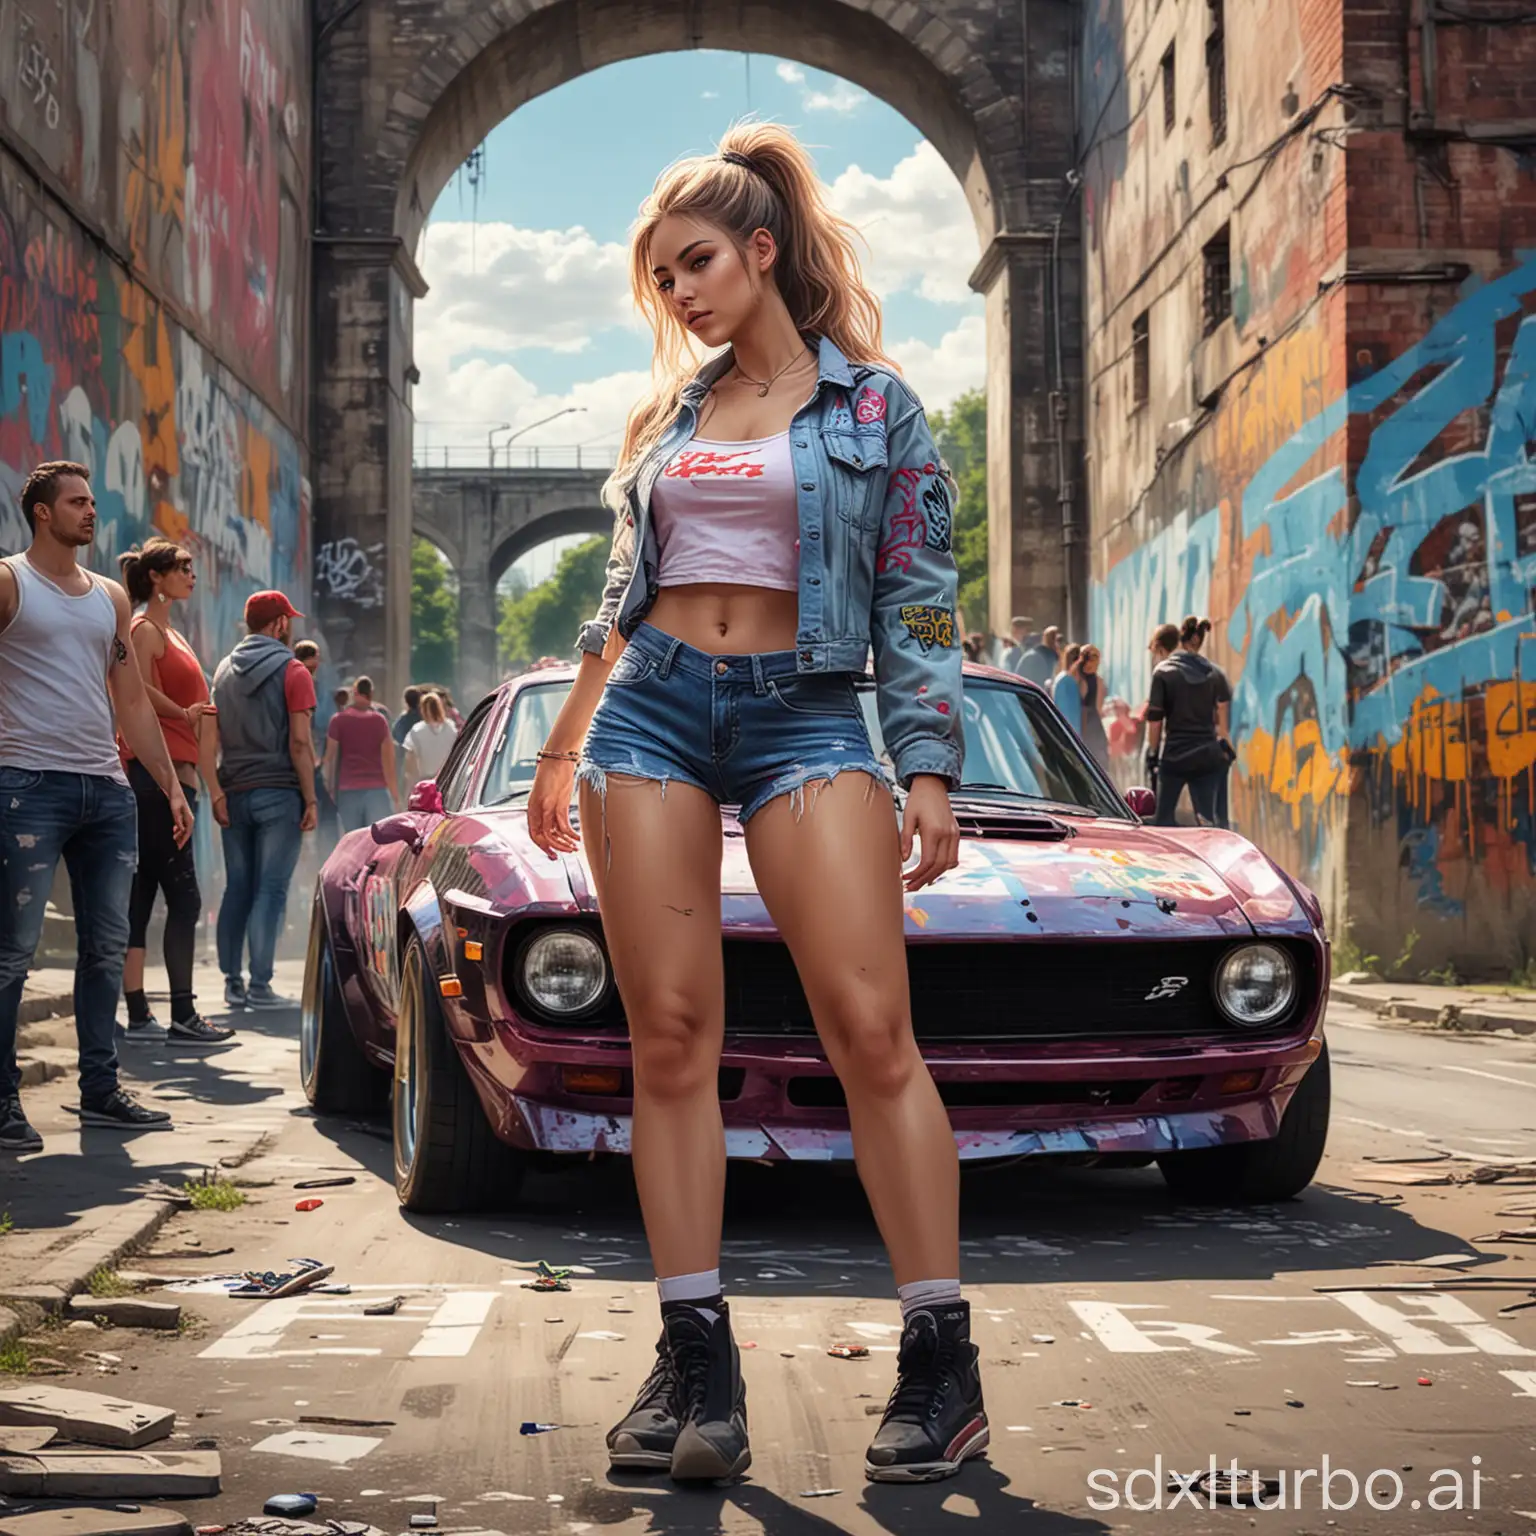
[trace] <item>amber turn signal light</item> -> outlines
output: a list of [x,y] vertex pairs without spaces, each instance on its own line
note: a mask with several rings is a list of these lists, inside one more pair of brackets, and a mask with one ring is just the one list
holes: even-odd
[[463,945],[463,954],[466,959],[472,961],[480,961],[483,956],[483,942],[466,939]]
[[439,984],[441,996],[456,998],[462,996],[463,989],[460,980],[455,975],[449,975],[441,978]]
[[562,1084],[568,1093],[612,1097],[621,1095],[623,1074],[621,1069],[564,1067],[562,1071]]
[[1220,1082],[1218,1091],[1222,1094],[1231,1094],[1256,1091],[1262,1082],[1263,1074],[1262,1070],[1245,1070],[1225,1074]]

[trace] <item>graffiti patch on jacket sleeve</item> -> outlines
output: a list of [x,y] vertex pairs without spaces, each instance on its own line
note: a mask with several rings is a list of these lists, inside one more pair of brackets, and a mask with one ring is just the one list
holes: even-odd
[[932,470],[933,477],[929,485],[923,490],[921,498],[926,514],[926,546],[942,554],[951,550],[952,510],[950,487],[941,467],[925,466],[925,471]]
[[911,569],[913,553],[924,546],[927,534],[923,512],[918,505],[918,488],[923,477],[923,470],[904,468],[895,470],[890,477],[888,495],[894,494],[900,497],[900,506],[890,517],[888,534],[877,553],[876,572],[882,575],[894,570],[905,572]]
[[861,424],[867,425],[884,421],[887,413],[887,404],[884,398],[871,387],[866,386],[858,398],[855,408],[855,418]]
[[929,604],[902,605],[899,611],[900,620],[909,635],[916,640],[926,654],[935,646],[950,650],[954,645],[954,615],[952,610]]

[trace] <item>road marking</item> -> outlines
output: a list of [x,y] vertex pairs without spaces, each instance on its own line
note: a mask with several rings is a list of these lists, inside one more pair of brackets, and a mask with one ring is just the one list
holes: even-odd
[[[368,1330],[408,1324],[420,1329],[420,1337],[408,1353],[414,1357],[453,1357],[467,1355],[500,1292],[438,1287],[368,1285],[357,1288],[366,1294],[347,1296],[302,1295],[265,1301],[199,1355],[203,1359],[266,1359],[321,1356],[375,1357],[384,1354],[382,1346],[322,1344],[318,1347],[279,1347],[287,1330],[295,1324],[321,1322],[350,1324]],[[379,1291],[416,1296],[392,1316],[365,1317],[362,1313]]]
[[[1131,1318],[1129,1313],[1165,1310],[1160,1304],[1119,1304],[1097,1301],[1070,1301],[1070,1307],[1108,1349],[1116,1353],[1174,1352],[1192,1347],[1227,1356],[1251,1356],[1252,1351],[1219,1339],[1220,1330],[1199,1324],[1179,1322],[1168,1318]],[[1158,1343],[1159,1338],[1182,1339],[1182,1344]]]
[[1528,1079],[1519,1079],[1468,1067],[1453,1065],[1447,1065],[1442,1069],[1472,1075],[1513,1085],[1529,1088],[1536,1087],[1536,1082]]
[[497,1297],[498,1292],[472,1291],[455,1293],[445,1297],[418,1342],[410,1351],[410,1357],[467,1357]]
[[358,1460],[382,1444],[382,1438],[295,1430],[285,1433],[271,1435],[251,1447],[252,1451],[320,1461],[339,1466]]
[[1511,1395],[1532,1398],[1536,1398],[1536,1372],[1530,1371],[1500,1371],[1501,1375],[1513,1383],[1519,1390]]
[[[1381,1295],[1358,1291],[1338,1293],[1336,1299],[1379,1333],[1385,1335],[1405,1356],[1483,1353],[1498,1356],[1536,1357],[1536,1349],[1526,1348],[1502,1330],[1482,1320],[1476,1312],[1454,1296],[1428,1293],[1399,1294],[1389,1303]],[[1461,1334],[1468,1342],[1455,1345],[1423,1325],[1434,1322]]]

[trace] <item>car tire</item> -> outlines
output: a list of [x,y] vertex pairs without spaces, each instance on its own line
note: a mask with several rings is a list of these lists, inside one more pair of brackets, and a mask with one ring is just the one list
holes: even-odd
[[324,906],[318,891],[314,899],[301,1007],[300,1065],[301,1083],[309,1104],[320,1114],[375,1114],[384,1108],[389,1084],[388,1075],[370,1063],[362,1052],[345,1011]]
[[446,1027],[435,982],[420,937],[411,935],[402,963],[392,1107],[396,1194],[403,1208],[414,1213],[438,1213],[489,1207],[507,1208],[515,1199],[524,1171],[523,1156],[497,1139]]
[[1277,1136],[1271,1139],[1229,1146],[1168,1153],[1157,1160],[1170,1190],[1178,1197],[1194,1201],[1226,1203],[1262,1203],[1290,1199],[1310,1185],[1323,1156],[1329,1125],[1331,1098],[1331,1070],[1327,1042],[1295,1090],[1284,1113]]

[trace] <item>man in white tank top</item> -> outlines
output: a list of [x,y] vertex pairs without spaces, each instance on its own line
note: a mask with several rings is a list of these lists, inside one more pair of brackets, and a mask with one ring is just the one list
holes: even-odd
[[71,879],[77,939],[76,1010],[82,1123],[132,1129],[166,1128],[171,1116],[141,1105],[119,1086],[115,1018],[128,934],[128,905],[137,859],[137,813],[115,743],[115,728],[169,797],[178,845],[191,836],[193,819],[129,646],[131,607],[121,586],[79,567],[76,553],[94,538],[96,512],[85,466],[63,462],[40,465],[24,484],[21,507],[34,539],[27,552],[0,560],[0,1152],[38,1151],[43,1141],[22,1113],[15,1042],[22,990],[36,950],[58,861],[63,858]]

